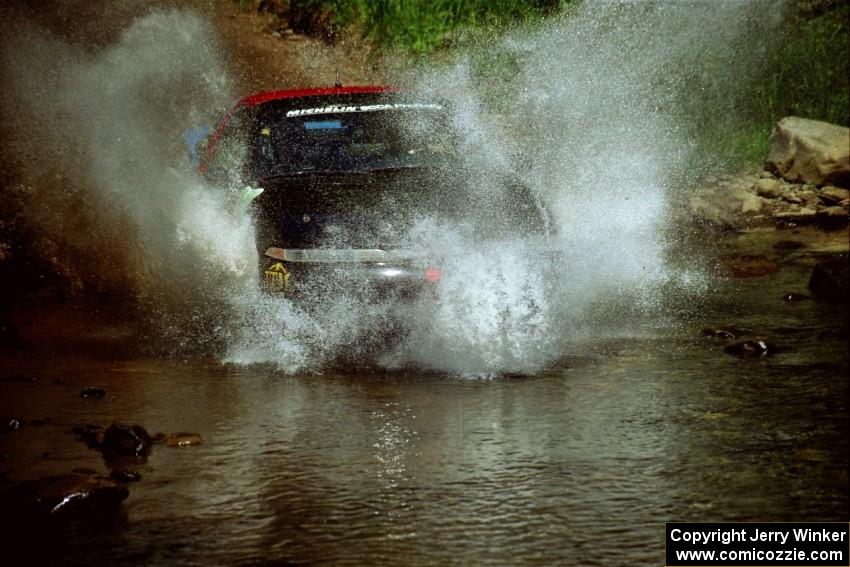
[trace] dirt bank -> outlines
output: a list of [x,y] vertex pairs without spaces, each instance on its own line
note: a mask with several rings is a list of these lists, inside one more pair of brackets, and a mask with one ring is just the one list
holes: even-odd
[[212,22],[219,36],[227,62],[240,81],[243,92],[290,88],[332,85],[339,70],[340,81],[346,84],[384,83],[388,80],[381,58],[369,45],[355,38],[344,39],[332,47],[320,40],[294,33],[291,29],[281,28],[278,20],[270,14],[261,14],[250,8],[242,8],[239,3],[206,0],[202,2],[183,2],[187,8],[196,10]]

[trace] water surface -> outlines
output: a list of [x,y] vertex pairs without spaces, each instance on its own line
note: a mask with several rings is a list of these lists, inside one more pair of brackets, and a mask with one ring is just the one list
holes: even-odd
[[[718,256],[737,253],[764,254],[780,262],[779,272],[755,279],[718,279],[707,299],[670,316],[681,319],[676,325],[590,338],[574,345],[558,364],[537,375],[471,379],[408,369],[390,372],[377,368],[329,370],[322,374],[289,375],[269,365],[226,365],[201,357],[163,359],[145,354],[122,324],[92,322],[91,307],[58,307],[51,336],[1,351],[0,364],[6,377],[35,378],[34,382],[6,380],[0,384],[0,413],[26,420],[18,432],[0,434],[0,474],[13,481],[64,473],[81,466],[108,472],[99,454],[75,439],[69,428],[78,424],[139,423],[152,432],[193,431],[204,437],[202,446],[182,448],[155,447],[119,513],[94,526],[71,526],[56,547],[56,561],[72,564],[116,563],[127,564],[466,564],[660,565],[665,521],[839,521],[848,516],[847,374],[847,307],[818,301],[783,302],[784,292],[805,293],[810,268],[823,252],[846,249],[846,234],[784,231],[743,235],[720,243]],[[784,350],[768,357],[739,359],[722,352],[723,342],[701,336],[701,327],[714,324],[734,325],[771,338]],[[100,386],[109,392],[101,401],[78,396],[83,386]],[[776,250],[771,245],[782,238],[807,242],[803,250]],[[51,417],[45,426],[26,421]]]

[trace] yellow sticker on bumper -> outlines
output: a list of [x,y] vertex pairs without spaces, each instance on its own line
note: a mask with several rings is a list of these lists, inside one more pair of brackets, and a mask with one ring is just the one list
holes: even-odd
[[289,286],[290,274],[281,262],[277,262],[265,270],[262,284],[265,291],[272,292],[286,292]]

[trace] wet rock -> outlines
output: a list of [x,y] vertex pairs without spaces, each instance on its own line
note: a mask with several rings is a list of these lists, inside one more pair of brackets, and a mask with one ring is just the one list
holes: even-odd
[[202,444],[202,439],[199,434],[193,433],[178,432],[165,435],[162,439],[162,443],[169,447],[182,447]]
[[734,339],[743,335],[745,332],[733,326],[721,326],[717,327],[706,327],[702,329],[702,335],[709,337],[723,339]]
[[846,254],[820,262],[814,267],[809,283],[809,289],[818,297],[831,302],[842,303],[847,303],[850,292],[850,263]]
[[774,353],[776,349],[775,345],[768,342],[766,338],[762,337],[756,337],[750,339],[734,342],[724,347],[724,351],[728,354],[744,358],[765,356]]
[[94,398],[99,399],[105,397],[106,393],[105,389],[94,387],[85,387],[80,391],[80,396],[84,398]]
[[850,190],[840,188],[833,186],[826,186],[821,189],[819,196],[821,200],[827,203],[839,204],[845,200],[850,199]]
[[781,185],[779,181],[773,178],[761,178],[756,183],[754,187],[758,195],[765,198],[772,199],[778,198],[782,192]]
[[806,300],[811,298],[807,295],[796,293],[788,293],[783,296],[783,301],[788,302],[796,302]]
[[783,250],[791,250],[804,248],[806,245],[802,242],[790,240],[781,240],[774,243],[773,248]]
[[763,256],[751,255],[744,255],[725,259],[726,272],[733,277],[738,278],[746,278],[759,277],[775,273],[779,269],[776,263]]
[[117,482],[124,484],[141,480],[141,473],[131,469],[116,469],[111,470],[110,477]]
[[834,184],[844,186],[850,181],[850,132],[849,128],[792,116],[781,119],[770,138],[766,169],[791,182],[807,182],[819,185],[826,184]]
[[130,426],[114,423],[106,429],[103,438],[103,442],[102,449],[105,456],[139,455],[146,455],[150,451],[153,441],[151,437],[143,427],[136,425]]
[[21,420],[13,417],[5,417],[0,420],[0,433],[5,433],[14,432],[19,430],[22,424]]
[[65,475],[45,478],[13,485],[4,489],[0,495],[0,507],[6,515],[11,512],[29,516],[60,517],[82,514],[98,514],[105,510],[116,509],[129,494],[127,488],[109,478],[95,474],[72,473]]

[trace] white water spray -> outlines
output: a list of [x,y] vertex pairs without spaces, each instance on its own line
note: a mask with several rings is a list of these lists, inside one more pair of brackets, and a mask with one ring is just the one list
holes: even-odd
[[[157,311],[157,324],[176,349],[223,343],[224,360],[235,363],[272,363],[287,371],[318,370],[331,361],[376,355],[372,345],[395,321],[404,320],[406,337],[379,358],[389,365],[411,365],[469,375],[536,372],[569,352],[571,341],[595,328],[600,312],[627,329],[623,305],[636,305],[644,316],[658,303],[659,289],[676,275],[666,267],[663,227],[672,184],[692,156],[676,101],[687,84],[688,58],[696,49],[728,56],[727,46],[738,39],[751,3],[640,5],[614,3],[584,4],[541,28],[510,34],[447,65],[406,78],[421,91],[451,101],[469,176],[464,188],[473,203],[494,200],[493,174],[516,176],[531,189],[546,210],[553,235],[548,242],[517,233],[482,242],[442,219],[423,219],[408,238],[421,248],[442,251],[445,260],[436,298],[401,305],[378,301],[352,282],[306,306],[258,292],[252,226],[226,194],[207,189],[181,159],[180,134],[188,128],[213,119],[234,97],[209,29],[200,17],[181,11],[155,11],[134,21],[113,44],[94,54],[50,38],[37,30],[19,31],[4,47],[32,54],[24,59],[3,58],[9,88],[4,113],[19,134],[34,123],[44,136],[19,143],[47,157],[64,184],[49,184],[28,165],[24,177],[34,188],[31,221],[82,255],[123,255],[121,270],[129,271],[142,302]],[[87,231],[68,230],[69,205],[82,207]],[[50,79],[41,83],[27,69],[38,68]],[[497,68],[497,73],[482,80],[480,69]]]

